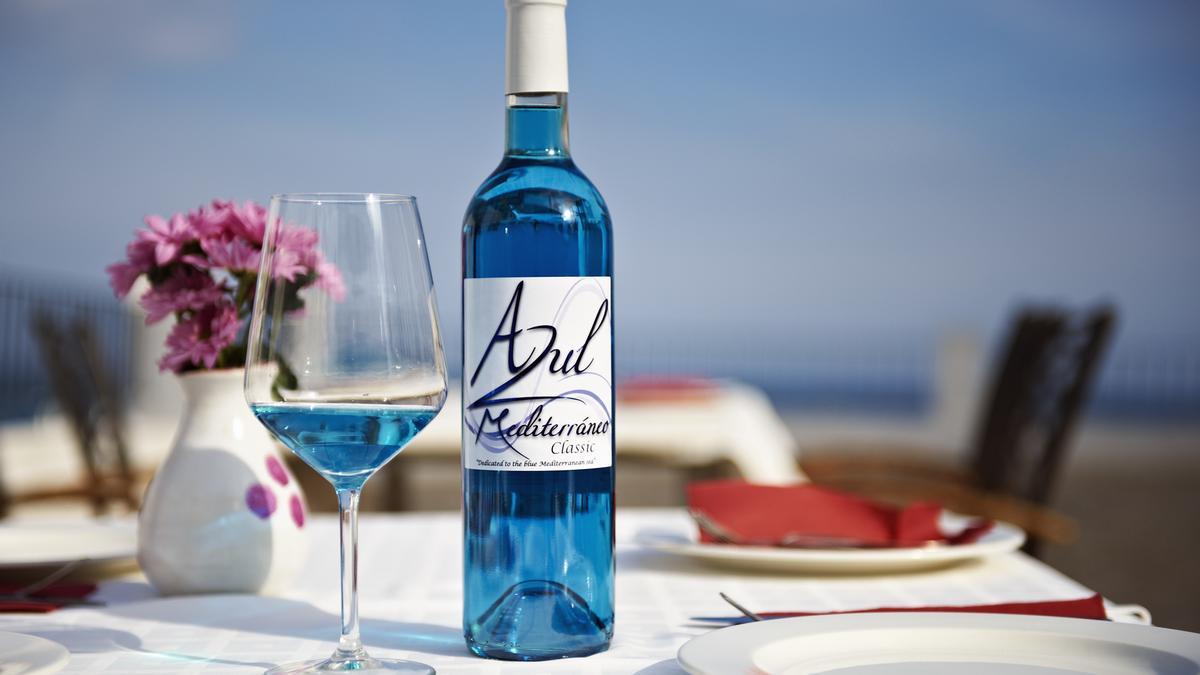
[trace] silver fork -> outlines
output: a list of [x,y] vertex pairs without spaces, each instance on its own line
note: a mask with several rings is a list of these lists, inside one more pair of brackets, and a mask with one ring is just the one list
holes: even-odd
[[763,621],[763,618],[759,615],[751,611],[739,603],[723,592],[719,592],[719,596],[725,601],[736,609],[745,616],[754,621]]

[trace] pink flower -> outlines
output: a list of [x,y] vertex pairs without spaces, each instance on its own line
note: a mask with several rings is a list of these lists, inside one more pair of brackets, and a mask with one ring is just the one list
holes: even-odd
[[287,249],[306,256],[313,251],[318,241],[318,235],[316,231],[306,227],[282,224],[276,238],[276,247]]
[[238,234],[257,246],[261,248],[265,234],[268,212],[266,208],[251,201],[246,201],[240,209],[232,207],[236,218],[233,224]]
[[346,292],[344,281],[337,267],[323,258],[319,252],[315,252],[317,257],[314,269],[318,277],[313,285],[323,290],[333,299],[339,302],[344,299]]
[[142,239],[136,239],[126,246],[126,252],[128,261],[139,268],[148,271],[155,265],[155,246],[153,242]]
[[137,231],[137,236],[142,240],[154,243],[155,263],[160,266],[166,265],[175,259],[183,245],[195,239],[197,235],[192,223],[183,213],[176,214],[168,221],[157,215],[146,216],[145,223],[149,229]]
[[159,362],[160,370],[179,372],[188,365],[203,366],[210,369],[214,368],[221,351],[234,342],[241,328],[236,309],[229,300],[222,300],[217,304],[207,305],[174,326],[166,340],[168,352]]
[[153,242],[138,238],[126,246],[126,261],[115,263],[106,267],[112,290],[117,297],[124,297],[130,290],[140,275],[150,270],[154,265],[155,246]]
[[[154,323],[174,314],[177,322],[166,339],[167,353],[159,362],[160,369],[178,372],[192,368],[214,368],[224,350],[242,335],[240,316],[248,311],[261,258],[268,217],[267,209],[249,200],[241,205],[217,198],[209,204],[165,219],[154,215],[145,218],[146,228],[135,231],[135,239],[126,247],[126,258],[105,268],[115,295],[124,297],[143,274],[155,281],[139,302],[147,313],[146,323]],[[287,283],[293,292],[312,284],[336,300],[342,300],[347,292],[340,271],[319,252],[317,231],[297,225],[281,225],[275,237],[271,277]],[[230,351],[222,366],[236,365],[238,351]],[[304,311],[301,305],[290,311],[297,313]]]
[[275,251],[272,264],[272,275],[276,278],[282,278],[293,282],[298,275],[303,275],[314,269],[314,255],[318,237],[316,231],[302,227],[281,225],[275,239]]
[[216,283],[207,272],[182,267],[174,270],[169,278],[157,284],[141,298],[140,305],[147,312],[146,323],[153,324],[174,313],[201,309],[209,305],[227,300],[227,290]]
[[200,240],[200,245],[206,256],[190,254],[183,256],[183,260],[188,263],[204,269],[219,268],[234,272],[257,271],[259,266],[260,250],[243,239],[212,238]]
[[126,262],[119,262],[106,267],[106,272],[109,277],[109,282],[114,294],[120,299],[127,295],[136,281],[143,271]]
[[272,276],[276,278],[281,278],[290,282],[295,281],[296,277],[305,273],[307,269],[300,261],[299,257],[295,252],[284,249],[276,249],[275,255],[272,259]]
[[188,212],[187,216],[199,238],[220,237],[228,230],[226,223],[227,215],[225,207],[227,203],[221,200],[213,200],[210,207],[202,206]]
[[196,230],[203,237],[241,238],[260,249],[265,231],[267,212],[265,208],[251,201],[247,201],[241,206],[226,200],[214,199],[209,207],[203,207],[189,215],[195,223]]

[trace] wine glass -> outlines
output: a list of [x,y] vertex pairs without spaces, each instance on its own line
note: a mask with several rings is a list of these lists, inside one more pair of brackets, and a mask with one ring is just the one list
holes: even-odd
[[357,595],[357,508],[364,483],[413,439],[438,414],[446,399],[446,377],[432,280],[415,198],[381,194],[285,194],[272,197],[264,238],[246,358],[245,396],[255,415],[275,436],[334,486],[339,504],[341,553],[341,634],[336,651],[327,660],[281,665],[268,673],[373,672],[434,673],[433,669],[421,663],[371,658],[360,640]]

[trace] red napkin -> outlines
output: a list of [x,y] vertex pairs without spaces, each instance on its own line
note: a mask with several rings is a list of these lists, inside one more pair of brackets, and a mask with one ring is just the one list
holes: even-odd
[[[687,487],[687,499],[690,509],[705,516],[741,542],[752,542],[758,545],[783,545],[788,535],[850,540],[863,547],[916,547],[931,542],[962,544],[975,542],[993,526],[992,521],[977,521],[958,534],[948,535],[939,529],[940,505],[932,502],[921,502],[899,508],[810,484],[784,486],[758,485],[738,480],[723,480],[694,483]],[[701,529],[701,542],[712,543],[720,540]]]
[[718,385],[711,380],[692,377],[639,377],[626,379],[617,385],[617,398],[626,403],[673,403],[703,401],[711,399],[718,391]]
[[[61,607],[54,601],[61,599],[80,599],[85,598],[96,590],[96,585],[83,583],[63,583],[51,585],[34,593],[27,599],[20,600],[6,599],[0,599],[0,613],[11,612],[44,613],[53,611]],[[0,596],[17,592],[22,586],[0,584]]]

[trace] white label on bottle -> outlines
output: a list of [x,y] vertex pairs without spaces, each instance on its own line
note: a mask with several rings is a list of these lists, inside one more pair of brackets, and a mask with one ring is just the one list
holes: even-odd
[[611,277],[530,277],[471,279],[464,280],[464,348],[463,459],[465,469],[543,471],[610,467],[613,460]]

